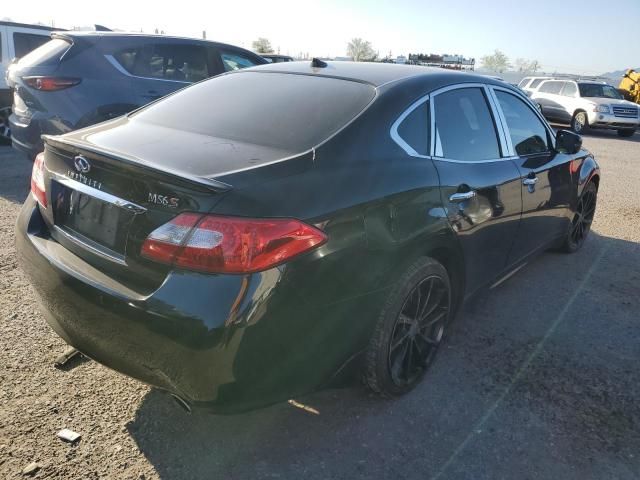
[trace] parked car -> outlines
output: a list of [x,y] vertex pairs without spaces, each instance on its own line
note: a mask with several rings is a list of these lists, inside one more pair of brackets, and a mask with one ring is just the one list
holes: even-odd
[[6,72],[8,67],[11,62],[22,57],[39,46],[49,41],[52,28],[46,26],[26,24],[4,21],[0,21],[0,143],[5,143],[10,141],[10,131],[8,118],[11,112],[12,98],[12,93],[6,82]]
[[275,54],[261,54],[262,57],[270,63],[277,63],[290,62],[294,61],[293,57],[285,55]]
[[60,134],[117,117],[190,84],[223,72],[267,63],[262,57],[238,47],[202,40],[155,35],[129,34],[106,32],[56,32],[49,42],[10,66],[8,76],[9,86],[14,89],[14,104],[10,122],[14,147],[33,158],[43,147],[41,134]]
[[21,210],[16,231],[20,263],[33,284],[49,324],[66,341],[96,361],[177,395],[181,404],[225,412],[246,410],[363,376],[370,388],[388,397],[407,393],[424,377],[456,311],[465,299],[485,285],[495,285],[525,265],[534,254],[554,246],[573,253],[582,247],[594,216],[600,173],[593,156],[581,148],[581,136],[562,130],[555,133],[526,96],[510,85],[477,75],[415,66],[314,60],[257,67],[214,77],[120,118],[61,136],[45,136],[45,152],[38,155],[33,166],[32,193]]
[[519,82],[517,86],[525,92],[529,97],[535,91],[536,91],[539,86],[544,80],[552,78],[553,77],[539,76],[531,76],[529,77],[525,77]]
[[632,136],[638,127],[639,121],[638,105],[623,98],[616,88],[603,82],[576,80],[557,80],[545,80],[531,96],[532,100],[539,104],[542,112],[546,118],[553,121],[570,123],[573,131],[577,133],[583,133],[587,128],[615,129],[620,136],[627,137]]

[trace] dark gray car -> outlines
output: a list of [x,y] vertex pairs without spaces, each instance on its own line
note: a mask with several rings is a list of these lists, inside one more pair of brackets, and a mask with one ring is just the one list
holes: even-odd
[[43,148],[41,134],[60,134],[117,117],[190,84],[224,72],[266,63],[263,58],[251,52],[234,46],[202,40],[155,35],[129,34],[105,32],[55,32],[49,42],[27,55],[8,69],[8,83],[14,92],[13,112],[9,119],[13,146],[33,159]]

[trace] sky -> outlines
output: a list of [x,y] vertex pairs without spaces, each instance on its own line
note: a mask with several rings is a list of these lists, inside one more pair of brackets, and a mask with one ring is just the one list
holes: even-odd
[[614,70],[640,67],[640,0],[582,0],[578,1],[536,0],[529,2],[501,0],[437,0],[354,1],[254,0],[202,1],[192,0],[168,1],[114,0],[95,2],[88,0],[67,0],[60,2],[37,0],[4,2],[0,12],[0,17],[27,23],[39,22],[64,28],[101,24],[110,28],[151,33],[157,28],[173,35],[201,37],[204,29],[209,39],[251,48],[252,40],[265,36],[280,53],[296,56],[302,53],[324,57],[345,56],[347,43],[356,36],[369,41],[380,56],[419,53],[458,54],[477,59],[500,48],[514,64],[517,58],[540,61],[543,71],[594,75]]

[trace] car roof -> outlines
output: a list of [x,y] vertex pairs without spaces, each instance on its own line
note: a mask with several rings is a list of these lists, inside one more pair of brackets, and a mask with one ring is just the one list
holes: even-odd
[[103,37],[108,38],[126,38],[131,37],[138,38],[161,39],[168,39],[188,43],[199,43],[226,47],[236,49],[247,50],[234,45],[217,42],[211,40],[188,37],[184,37],[159,34],[153,34],[130,32],[98,31],[66,31],[60,32],[60,36],[70,37],[87,38]]
[[312,60],[308,60],[264,65],[237,71],[237,73],[252,71],[309,75],[343,79],[369,84],[378,87],[394,82],[410,79],[422,78],[436,86],[442,84],[475,82],[503,85],[506,83],[485,76],[472,73],[445,69],[434,67],[427,67],[415,65],[405,65],[385,63],[341,61],[325,61],[326,67],[312,67]]
[[0,21],[0,26],[17,27],[21,28],[36,29],[48,31],[62,30],[63,31],[64,29],[57,28],[44,25],[34,24],[27,24],[8,21]]

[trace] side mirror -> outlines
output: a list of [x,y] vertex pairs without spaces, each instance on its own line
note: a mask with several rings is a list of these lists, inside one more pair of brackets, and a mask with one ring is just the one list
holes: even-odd
[[555,150],[560,153],[569,154],[574,154],[580,151],[582,144],[582,137],[576,133],[566,130],[557,130],[556,139]]

